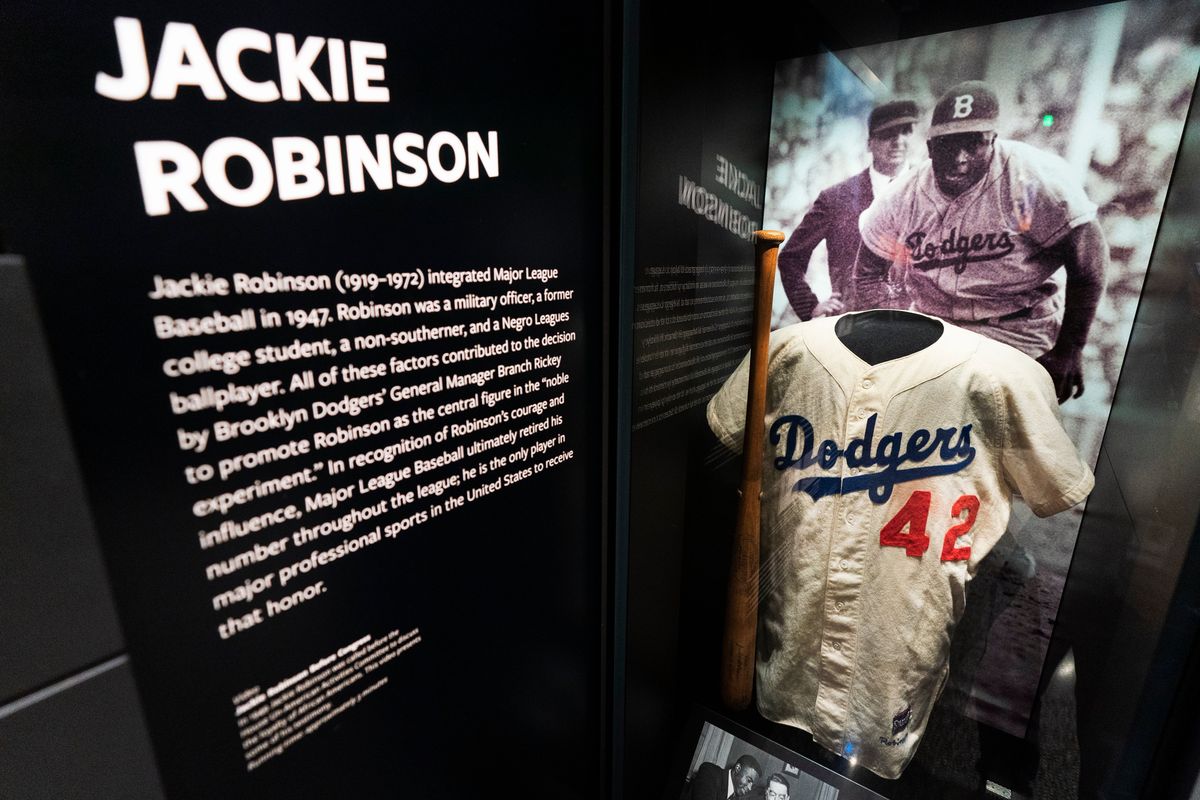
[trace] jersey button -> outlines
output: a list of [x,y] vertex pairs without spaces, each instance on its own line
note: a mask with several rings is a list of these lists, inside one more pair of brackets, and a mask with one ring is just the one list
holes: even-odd
[[869,379],[864,379],[861,384],[864,389],[869,388],[871,387],[872,383],[873,382]]
[[842,570],[846,570],[847,569],[849,565],[847,561],[846,560],[842,560],[839,565]]
[[840,643],[836,641],[835,640],[832,644],[832,648],[835,650],[840,651],[841,647]]
[[838,611],[842,611],[844,608],[844,603],[840,601],[836,602],[835,603],[835,609]]

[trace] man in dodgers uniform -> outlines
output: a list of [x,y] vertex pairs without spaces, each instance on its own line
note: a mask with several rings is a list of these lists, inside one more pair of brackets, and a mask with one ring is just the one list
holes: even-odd
[[[1020,142],[995,139],[1000,105],[990,86],[977,80],[952,86],[934,107],[928,141],[930,160],[898,177],[861,216],[862,243],[854,270],[854,309],[884,307],[888,280],[902,280],[914,310],[942,318],[1012,346],[1038,360],[1050,373],[1060,403],[1083,393],[1082,353],[1103,289],[1109,253],[1093,204],[1060,158]],[[1051,276],[1065,266],[1066,292]]]
[[[762,492],[762,536],[757,677],[758,708],[766,718],[808,730],[819,744],[887,778],[898,778],[913,756],[947,676],[951,634],[962,614],[969,577],[1005,531],[1014,491],[1041,517],[1065,510],[1087,497],[1094,479],[1061,428],[1055,394],[1046,371],[1032,359],[1007,345],[912,312],[877,312],[898,315],[931,328],[928,347],[872,365],[853,353],[837,334],[859,315],[815,319],[776,331],[770,341]],[[741,449],[749,369],[748,356],[708,405],[708,423],[719,439],[733,450]]]

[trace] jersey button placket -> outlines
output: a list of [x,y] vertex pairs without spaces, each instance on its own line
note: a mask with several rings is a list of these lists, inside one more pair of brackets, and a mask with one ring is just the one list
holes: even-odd
[[[856,509],[858,492],[838,494],[832,519],[834,526],[830,559],[830,574],[826,583],[825,614],[821,647],[819,679],[816,702],[818,734],[827,741],[840,744],[849,721],[849,690],[854,671],[855,620],[862,580],[863,549],[859,527],[863,517]],[[864,435],[872,399],[869,391],[875,382],[868,377],[859,380],[851,396],[842,437],[842,447],[848,447],[849,442]],[[839,476],[843,482],[863,470],[848,466],[844,453],[838,464]]]
[[[840,712],[835,729],[831,731],[839,748],[852,736],[850,732],[854,722],[849,716],[851,692],[857,667],[856,634],[864,567],[869,543],[864,528],[871,515],[860,508],[867,493],[860,491],[852,491],[841,495],[842,531],[838,539],[842,546],[844,573],[833,585],[839,589],[833,609],[840,625],[842,636],[834,642],[836,651],[843,663],[843,684],[840,688]],[[853,400],[857,410],[849,424],[843,446],[848,448],[851,440],[866,436],[867,421],[879,409],[877,380],[870,374],[861,377],[855,389]],[[843,479],[869,472],[866,468],[849,465],[843,455]],[[878,419],[875,430],[878,436]]]
[[[843,712],[836,733],[836,751],[841,752],[850,743],[858,747],[857,720],[850,717],[850,696],[854,689],[858,663],[857,648],[858,619],[865,567],[872,543],[869,529],[873,515],[867,492],[859,490],[843,495],[844,525],[842,540],[852,553],[852,580],[848,582],[852,591],[847,593],[841,612],[848,626],[847,634],[839,649],[846,661],[846,685],[844,689]],[[882,409],[882,396],[878,379],[869,374],[861,377],[854,393],[858,414],[845,444],[848,449],[851,439],[865,437],[868,420]],[[880,421],[877,416],[873,440],[864,451],[863,456],[869,456],[881,433]],[[847,472],[854,476],[871,473],[871,468],[862,466],[851,467],[847,465]]]

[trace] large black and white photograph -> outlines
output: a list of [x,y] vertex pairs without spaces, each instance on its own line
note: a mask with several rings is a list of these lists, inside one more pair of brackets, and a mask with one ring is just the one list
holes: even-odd
[[[786,233],[778,258],[772,327],[870,309],[899,309],[927,315],[1010,346],[1037,361],[1051,377],[1064,429],[1083,461],[1095,468],[1192,97],[1200,56],[1195,2],[1126,2],[799,58],[777,64],[763,226]],[[1085,505],[1043,520],[1017,501],[1004,536],[974,569],[941,703],[969,718],[1022,738],[1035,717],[1037,689],[1044,670],[1071,670],[1070,652],[1046,657]]]

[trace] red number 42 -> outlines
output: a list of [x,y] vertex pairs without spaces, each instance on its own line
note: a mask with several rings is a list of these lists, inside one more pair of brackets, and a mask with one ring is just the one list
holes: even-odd
[[[917,489],[891,520],[886,523],[880,532],[880,545],[885,546],[903,547],[907,556],[920,557],[928,549],[929,541],[927,526],[931,500],[931,492]],[[967,560],[970,556],[970,547],[956,547],[957,539],[969,532],[974,525],[980,504],[977,495],[963,495],[956,500],[951,511],[952,518],[957,518],[966,510],[968,518],[951,527],[944,536],[941,557],[942,561]]]

